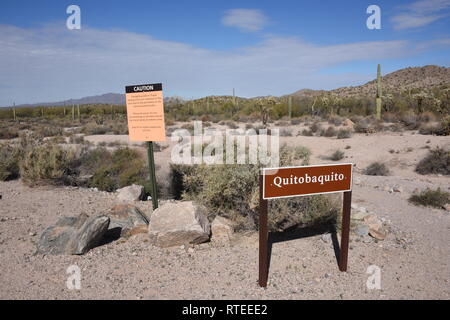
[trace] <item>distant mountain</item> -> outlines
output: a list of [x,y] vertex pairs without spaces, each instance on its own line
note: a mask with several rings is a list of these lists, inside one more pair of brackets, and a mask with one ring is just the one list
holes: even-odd
[[[431,65],[428,66],[404,68],[385,75],[383,76],[382,81],[383,92],[388,92],[393,93],[413,89],[429,89],[436,86],[445,85],[450,85],[450,68]],[[364,96],[374,96],[376,91],[376,79],[359,86],[342,87],[334,90],[322,90],[302,89],[282,97],[290,96],[302,98],[314,97],[328,93],[332,93],[341,97]],[[78,104],[82,105],[87,104],[102,104],[125,105],[125,95],[116,93],[107,93],[105,94],[85,97],[80,99],[71,99],[63,101],[19,105],[15,107],[51,106],[56,106]],[[232,102],[233,96],[210,96],[194,100],[194,102],[199,102],[205,100],[212,102]],[[165,97],[164,101],[169,104],[173,103],[184,102],[185,100],[179,97]],[[237,102],[248,100],[247,98],[235,97]],[[253,100],[259,97],[254,97]]]
[[[382,78],[382,85],[383,91],[392,93],[404,91],[412,89],[430,89],[437,86],[444,85],[450,85],[450,68],[431,65],[420,67],[412,67],[401,69],[385,75]],[[364,96],[374,96],[376,92],[376,77],[375,79],[360,86],[355,86],[343,87],[336,89],[327,91],[323,90],[318,90],[302,89],[289,95],[296,97],[309,97],[318,96],[328,92],[335,94],[341,97]]]
[[[125,95],[116,93],[107,93],[105,94],[85,97],[78,99],[71,99],[63,101],[28,104],[17,105],[16,108],[24,107],[47,106],[60,106],[65,105],[69,106],[73,105],[100,104],[125,105]],[[183,99],[176,97],[165,97],[164,100],[167,103],[171,103],[177,99],[182,102]]]
[[22,107],[47,106],[57,106],[68,105],[66,106],[81,104],[79,105],[92,104],[106,104],[121,105],[125,105],[125,95],[116,93],[107,93],[105,94],[85,97],[78,99],[71,99],[63,101],[51,102],[38,103],[32,104],[26,104],[15,106],[19,108]]

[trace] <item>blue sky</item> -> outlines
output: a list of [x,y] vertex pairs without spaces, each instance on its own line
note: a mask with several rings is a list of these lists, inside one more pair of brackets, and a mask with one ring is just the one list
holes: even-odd
[[[381,63],[383,74],[405,67],[433,64],[449,67],[450,58],[450,0],[385,1],[202,1],[53,1],[0,1],[0,106],[67,99],[112,92],[124,92],[124,85],[142,83],[163,82],[165,95],[177,95],[188,98],[214,94],[230,94],[233,87],[239,96],[278,95],[287,94],[302,88],[331,89],[342,86],[362,84],[374,78],[377,63]],[[66,26],[67,8],[72,3],[81,8],[81,30],[68,30]],[[366,10],[369,5],[378,5],[381,10],[381,30],[369,30],[366,26],[367,15]]]

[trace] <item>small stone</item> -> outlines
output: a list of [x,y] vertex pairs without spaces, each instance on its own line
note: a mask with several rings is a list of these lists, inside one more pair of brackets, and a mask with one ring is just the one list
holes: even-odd
[[37,234],[33,232],[31,232],[30,231],[29,236],[34,236]]
[[194,249],[190,247],[191,248],[188,248],[187,252],[189,253],[193,253],[196,251]]
[[327,234],[323,234],[321,237],[322,241],[326,243],[331,243],[332,239],[331,234],[329,233],[325,233]]
[[399,186],[395,186],[392,188],[393,192],[397,192],[399,193],[403,192],[403,188],[402,188]]
[[369,235],[378,240],[384,240],[386,236],[385,234],[379,231],[372,229],[369,230]]
[[382,226],[382,222],[378,219],[376,215],[372,214],[367,216],[363,219],[364,224],[368,226],[370,230],[371,229],[372,229],[376,231],[380,230]]

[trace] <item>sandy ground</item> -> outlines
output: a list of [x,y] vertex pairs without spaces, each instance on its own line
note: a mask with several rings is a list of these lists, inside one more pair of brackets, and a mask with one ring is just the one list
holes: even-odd
[[[346,158],[341,161],[356,163],[353,191],[353,202],[365,207],[385,220],[389,231],[385,241],[363,241],[355,236],[351,238],[348,273],[338,271],[332,243],[324,241],[320,235],[273,243],[268,289],[257,287],[258,263],[257,234],[239,234],[230,246],[216,247],[206,244],[194,248],[194,252],[182,248],[162,249],[149,245],[145,235],[139,235],[126,241],[120,240],[92,250],[84,256],[56,256],[34,255],[36,242],[42,231],[62,216],[72,216],[82,213],[97,214],[113,206],[117,201],[114,194],[90,190],[64,187],[46,187],[28,188],[19,181],[0,182],[0,295],[1,299],[243,299],[450,299],[450,211],[412,206],[407,200],[413,190],[439,186],[447,191],[450,187],[449,177],[432,175],[422,176],[413,172],[415,164],[428,152],[424,145],[449,147],[449,137],[431,137],[406,132],[401,133],[358,134],[349,139],[340,140],[322,137],[287,137],[281,139],[292,145],[302,145],[312,149],[311,163],[330,163],[326,158],[336,148],[352,147],[345,150]],[[362,175],[360,170],[374,160],[382,160],[391,165],[392,175],[387,177],[374,177]],[[81,268],[81,290],[69,290],[66,285],[68,267],[75,264]],[[367,289],[366,282],[369,276],[366,272],[370,264],[381,268],[381,289]],[[170,152],[169,148],[155,154],[157,164],[163,169],[167,167]],[[87,137],[99,141],[128,139],[125,135]],[[151,203],[141,201],[138,205],[151,216]],[[388,192],[386,187],[399,186],[403,192]]]

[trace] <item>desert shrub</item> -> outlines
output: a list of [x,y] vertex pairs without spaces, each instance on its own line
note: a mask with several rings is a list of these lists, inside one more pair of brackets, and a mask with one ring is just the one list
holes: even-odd
[[450,151],[447,151],[442,148],[437,147],[436,149],[430,150],[428,154],[417,164],[415,171],[421,174],[437,174],[450,175]]
[[127,147],[123,148],[119,148],[111,152],[106,149],[101,147],[94,148],[83,153],[79,161],[80,165],[79,169],[81,174],[91,176],[88,182],[88,187],[94,187],[104,191],[112,191],[133,184],[139,184],[145,187],[148,175],[148,171],[146,163],[143,157],[136,151]]
[[390,131],[393,132],[403,132],[404,130],[403,126],[399,123],[395,123],[386,127],[385,128],[385,129]]
[[43,137],[47,137],[62,136],[63,134],[63,130],[62,128],[49,125],[41,125],[36,129],[36,133],[41,136]]
[[68,176],[72,174],[70,165],[74,157],[72,150],[63,149],[63,148],[55,144],[49,143],[42,143],[27,148],[23,153],[23,157],[20,163],[20,175],[25,183],[29,185],[50,184],[63,184]]
[[364,174],[374,176],[386,176],[390,174],[389,170],[385,164],[380,162],[373,162],[364,170]]
[[19,135],[19,130],[16,128],[10,127],[6,127],[4,128],[0,128],[0,139],[10,139],[17,138]]
[[328,123],[331,124],[333,124],[335,126],[339,126],[343,124],[343,120],[342,117],[336,116],[332,116],[328,119]]
[[334,161],[338,161],[343,159],[345,154],[342,150],[335,150],[331,155],[329,158]]
[[279,131],[279,136],[292,136],[292,132],[293,130],[289,128],[281,128]]
[[[238,229],[255,229],[258,223],[259,171],[260,166],[256,164],[225,164],[223,165],[197,165],[193,166],[183,165],[171,165],[173,179],[180,184],[176,189],[179,195],[184,199],[194,200],[206,206],[209,210],[211,220],[216,215],[226,216],[238,223]],[[286,200],[274,200],[270,202],[270,211],[269,226],[270,230],[284,230],[295,225],[316,223],[332,219],[336,213],[329,199],[323,196],[305,197]],[[301,147],[295,148],[289,148],[284,145],[280,150],[280,165],[305,164],[309,161],[310,150]]]
[[227,121],[225,124],[228,128],[233,129],[238,129],[239,127],[235,122],[231,121]]
[[420,123],[418,117],[411,111],[410,111],[403,113],[400,117],[400,121],[406,128],[410,130],[414,130],[418,128],[420,125]]
[[422,112],[418,117],[418,121],[421,122],[431,122],[436,121],[436,116],[431,112]]
[[82,128],[82,132],[85,134],[90,135],[101,135],[106,134],[109,130],[110,129],[106,126],[101,124],[101,125],[98,124],[94,122],[91,122]]
[[340,139],[350,138],[352,135],[351,130],[343,129],[339,129],[337,133],[337,138]]
[[313,132],[309,129],[303,129],[301,133],[301,135],[306,136],[313,136]]
[[418,194],[413,194],[408,200],[412,203],[416,205],[429,206],[439,208],[443,208],[446,204],[450,202],[450,193],[442,191],[439,188],[435,190],[427,188],[427,189],[423,191]]
[[379,128],[376,121],[373,118],[367,117],[355,122],[354,127],[354,131],[358,133],[372,133],[376,132]]
[[315,133],[320,131],[321,127],[321,124],[317,122],[314,122],[310,127],[311,132]]
[[322,136],[328,137],[332,137],[337,135],[337,131],[334,126],[330,126],[325,130],[321,131],[320,134]]
[[445,136],[450,135],[450,116],[447,116],[442,119],[438,124],[432,124],[428,123],[421,125],[419,129],[419,133],[425,135],[434,135]]
[[391,112],[386,112],[382,114],[382,118],[384,122],[393,123],[397,122],[398,120],[398,119],[397,115]]
[[301,123],[301,119],[297,119],[299,118],[295,119],[292,119],[290,122],[291,125],[299,125]]
[[289,126],[289,122],[285,121],[277,121],[276,123],[275,121],[275,126],[281,127],[285,127]]
[[16,146],[9,144],[0,144],[0,181],[5,181],[15,179],[19,177],[19,150]]
[[69,137],[69,143],[76,144],[82,144],[86,142],[84,139],[84,136],[77,135],[73,135]]

